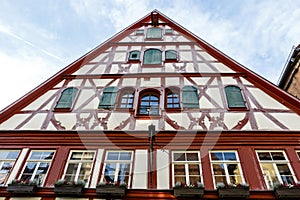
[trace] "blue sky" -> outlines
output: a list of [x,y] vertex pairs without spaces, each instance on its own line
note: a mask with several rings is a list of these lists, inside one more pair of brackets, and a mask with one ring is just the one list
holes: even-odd
[[141,18],[153,10],[157,9],[181,25],[220,50],[232,58],[275,84],[278,80],[293,45],[300,44],[300,0],[294,0],[153,0],[41,0],[0,0],[0,65],[1,69],[0,78],[0,109],[4,108],[33,89],[69,64],[123,29]]

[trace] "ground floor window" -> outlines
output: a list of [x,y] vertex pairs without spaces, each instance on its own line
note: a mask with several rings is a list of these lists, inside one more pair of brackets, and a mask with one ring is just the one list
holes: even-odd
[[294,184],[296,180],[296,179],[289,162],[286,156],[284,151],[256,151],[257,154],[261,169],[268,189],[272,189],[276,184]]
[[107,151],[106,153],[104,167],[102,172],[101,181],[102,182],[118,183],[122,184],[124,183],[128,185],[129,186],[130,185],[132,169],[133,152],[131,151]]
[[0,185],[5,185],[9,175],[18,156],[20,151],[18,150],[0,150]]
[[200,152],[198,151],[173,151],[172,154],[172,158],[173,186],[174,186],[179,183],[188,185],[188,186],[199,182],[203,183],[201,169],[201,165]]
[[234,184],[236,185],[244,183],[244,181],[240,163],[238,157],[237,152],[235,151],[211,151],[210,154],[210,158],[212,169],[214,184],[216,188],[219,184],[229,185],[230,184]]

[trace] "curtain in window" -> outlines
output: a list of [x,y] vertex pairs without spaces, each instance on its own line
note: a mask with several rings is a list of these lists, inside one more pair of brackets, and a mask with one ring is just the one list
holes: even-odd
[[183,108],[199,108],[198,92],[196,87],[190,86],[184,86],[182,90],[182,104]]
[[102,97],[100,102],[98,108],[107,109],[113,109],[115,104],[118,92],[118,88],[116,87],[108,87],[103,90],[103,92]]
[[226,96],[229,109],[230,108],[244,108],[246,107],[244,99],[241,92],[240,88],[236,86],[226,86],[225,89]]
[[161,64],[162,60],[162,52],[158,49],[150,49],[146,51],[145,50],[143,63],[146,64]]
[[59,100],[56,106],[56,108],[65,108],[70,109],[72,106],[75,98],[78,91],[78,89],[73,87],[69,88],[67,88],[63,91]]

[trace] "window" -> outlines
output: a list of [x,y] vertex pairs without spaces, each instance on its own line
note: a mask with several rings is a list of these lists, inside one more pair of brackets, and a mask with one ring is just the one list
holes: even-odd
[[259,161],[263,174],[268,189],[271,189],[275,186],[273,185],[278,183],[282,184],[294,184],[296,180],[295,176],[291,170],[291,168],[289,162],[286,157],[285,153],[282,151],[257,151],[257,154]]
[[173,34],[173,29],[165,29],[165,34]]
[[132,164],[132,152],[130,151],[107,151],[104,166],[101,178],[101,182],[112,182],[125,183],[129,186],[131,182],[131,178]]
[[118,88],[116,87],[108,87],[103,90],[103,92],[102,97],[100,102],[98,108],[103,109],[113,109],[115,105],[116,100],[118,92]]
[[241,92],[241,91],[239,87],[230,85],[225,87],[225,92],[227,100],[228,106],[230,108],[246,108],[245,101]]
[[149,28],[147,31],[147,39],[161,39],[162,37],[162,29],[158,28]]
[[173,182],[173,186],[178,182],[185,183],[188,185],[195,184],[193,183],[202,182],[203,184],[202,178],[201,167],[200,156],[200,152],[198,151],[187,151],[185,152],[175,151],[171,154],[173,154],[172,159]]
[[134,89],[126,89],[122,91],[120,100],[119,104],[119,108],[126,108],[131,109],[133,108],[134,94]]
[[162,62],[162,52],[158,49],[149,49],[145,51],[144,54],[143,64],[161,64]]
[[10,173],[17,158],[19,154],[19,151],[17,150],[0,150],[0,185],[4,185],[6,182]]
[[169,109],[173,108],[176,109],[180,108],[180,101],[178,89],[172,88],[167,88],[165,93],[166,95],[166,105],[165,107]]
[[57,103],[57,104],[55,108],[58,109],[71,109],[72,106],[76,96],[78,92],[78,89],[73,87],[69,87],[71,88],[66,88],[62,93],[58,102]]
[[39,185],[43,185],[46,176],[52,161],[55,151],[53,150],[44,150],[46,151],[38,150],[33,150],[35,151],[31,151],[29,157],[26,162],[25,166],[21,174],[20,179],[20,180],[25,181],[37,181]]
[[182,90],[182,104],[183,108],[199,108],[198,91],[196,90],[198,89],[193,86],[184,86]]
[[296,151],[297,154],[300,160],[300,151]]
[[138,114],[143,115],[159,115],[159,96],[160,96],[158,92],[153,91],[150,91],[142,93],[141,94],[139,102],[139,110]]
[[174,50],[169,50],[165,52],[165,58],[166,62],[168,60],[177,60],[177,52]]
[[218,183],[229,184],[237,184],[244,183],[240,164],[236,151],[211,151],[210,154],[211,165],[212,165],[213,178],[215,186],[216,188]]
[[129,53],[129,57],[128,60],[131,61],[139,61],[140,59],[140,52],[138,51],[132,51]]
[[136,30],[136,35],[143,35],[144,34],[144,30],[140,29],[138,30]]
[[94,160],[95,152],[96,151],[75,151],[75,150],[70,152],[70,154],[64,174],[63,179],[64,179],[68,182],[81,180],[85,181],[86,185],[88,185],[90,178],[92,168]]

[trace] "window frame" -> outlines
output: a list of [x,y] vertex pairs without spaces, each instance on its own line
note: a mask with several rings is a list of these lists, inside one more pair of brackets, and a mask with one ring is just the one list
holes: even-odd
[[[140,62],[141,56],[141,52],[138,50],[133,50],[132,52],[131,50],[128,54],[128,62]],[[135,58],[131,57],[135,54],[137,54],[137,57]]]
[[[216,189],[219,182],[216,182],[214,169],[213,164],[223,164],[224,166],[225,177],[226,181],[227,182],[223,184],[230,184],[230,176],[233,176],[229,173],[228,169],[228,167],[227,165],[231,164],[235,164],[238,166],[239,174],[241,180],[241,184],[245,184],[246,183],[245,181],[244,174],[242,168],[241,163],[239,159],[238,151],[236,150],[213,150],[209,151],[209,156],[213,182],[215,190]],[[210,153],[222,153],[224,158],[224,153],[234,153],[236,158],[236,160],[213,160],[212,158],[212,154]],[[220,176],[224,176],[224,175],[220,175]],[[237,184],[239,184],[238,182]]]
[[[288,168],[291,173],[289,176],[291,176],[293,180],[294,183],[297,183],[297,179],[293,169],[287,156],[285,151],[283,150],[257,150],[255,151],[260,168],[262,176],[263,176],[264,182],[268,190],[269,189],[274,189],[274,184],[276,184],[276,181],[275,183],[270,179],[272,185],[269,185],[268,182],[268,178],[263,169],[262,163],[268,164],[266,163],[272,164],[276,177],[280,184],[284,184],[284,182],[278,169],[277,164],[286,164]],[[259,155],[259,153],[279,153],[279,152],[282,153],[285,159],[286,160],[265,160],[261,161]],[[269,155],[273,156],[271,154]],[[271,178],[270,176],[269,178]]]
[[[139,93],[138,102],[138,107],[137,111],[136,116],[145,117],[158,117],[160,116],[160,112],[161,94],[158,90],[152,89],[145,89]],[[149,114],[142,114],[141,111],[141,106],[142,98],[148,95],[149,97],[149,93],[151,95],[149,101],[145,101],[150,103],[152,102],[156,102],[156,101],[151,101],[151,96],[153,96],[157,97],[157,104],[157,109],[154,110],[157,110],[157,114],[150,114],[151,110],[151,106],[152,105],[148,105],[148,107],[150,108],[146,108]],[[154,109],[156,106],[153,106]],[[143,106],[144,107],[147,105]]]
[[[247,103],[245,98],[245,94],[244,96],[242,89],[239,86],[235,85],[227,85],[224,87],[225,99],[226,97],[227,108],[230,110],[245,110],[249,109],[247,107]],[[243,100],[241,101],[235,102],[231,102],[229,98],[229,95],[233,93],[232,92],[233,92],[239,93],[239,97]],[[228,90],[228,89],[225,88],[230,88],[228,87],[234,88],[240,90],[238,91],[231,91],[231,92],[230,94]],[[233,104],[240,103],[243,102],[243,106],[235,106],[231,104]]]
[[[103,88],[101,98],[98,105],[98,109],[109,110],[113,110],[115,107],[115,103],[116,103],[119,92],[119,91],[118,87],[112,86],[107,87]],[[108,100],[104,98],[109,98],[109,100]]]
[[[104,159],[103,163],[103,167],[101,171],[100,178],[100,182],[107,182],[107,180],[105,180],[105,175],[106,177],[105,171],[107,164],[116,164],[116,166],[114,174],[114,180],[112,181],[116,182],[117,179],[118,181],[120,169],[120,165],[126,163],[124,164],[129,164],[128,183],[126,183],[129,189],[131,186],[132,178],[133,174],[134,156],[134,151],[132,150],[106,150]],[[119,157],[121,154],[122,153],[126,153],[126,152],[131,154],[131,156],[130,160],[119,160],[121,159],[115,160],[107,160],[109,153],[119,153]]]
[[[176,50],[167,50],[164,52],[165,56],[165,62],[177,62],[178,60],[178,54]],[[175,53],[176,57],[174,58],[168,58],[168,54],[167,56],[168,53]]]
[[[96,158],[96,150],[70,150],[69,153],[68,158],[65,165],[64,171],[62,177],[62,179],[66,179],[65,178],[67,174],[67,171],[70,164],[78,164],[75,175],[74,181],[76,181],[79,179],[81,168],[82,170],[82,165],[85,163],[91,163],[91,165],[90,170],[88,174],[89,174],[88,179],[85,183],[85,187],[88,187],[92,178],[92,173],[94,165]],[[75,153],[78,152],[83,153],[81,159],[75,160],[71,160],[73,153]],[[94,153],[93,158],[92,160],[86,160],[82,159],[84,155],[84,153]],[[85,181],[84,179],[83,181]]]
[[[117,108],[119,110],[126,110],[133,111],[134,109],[135,93],[135,89],[130,87],[131,88],[127,87],[129,88],[124,88],[120,90],[119,91],[118,101]],[[126,94],[132,94],[132,100],[131,107],[127,107],[130,103],[128,103],[128,99],[129,101],[130,97],[123,98],[123,96]],[[126,101],[126,103],[123,102],[123,99],[127,100]],[[126,107],[121,107],[123,106],[121,105],[126,105]]]
[[[162,66],[163,60],[163,51],[159,50],[161,49],[153,48],[148,48],[150,49],[145,50],[143,54],[143,60],[142,64],[146,66],[148,65],[153,66],[157,65],[158,66]],[[155,60],[153,59],[153,55],[147,55],[151,53],[148,53],[152,51],[153,52],[160,52],[159,57],[160,55],[160,60]],[[147,56],[151,56],[150,58],[146,58]],[[151,61],[149,63],[149,61],[151,57]]]
[[[201,156],[200,151],[194,150],[190,150],[184,151],[178,150],[171,152],[172,164],[171,166],[172,170],[172,181],[173,187],[174,187],[176,183],[175,178],[175,166],[176,164],[181,165],[179,164],[183,165],[184,163],[185,177],[185,184],[188,185],[194,184],[194,182],[191,183],[190,179],[189,166],[191,164],[197,164],[199,167],[199,176],[200,180],[199,182],[203,183],[203,178],[202,167]],[[174,158],[175,157],[174,154],[177,153],[185,153],[183,154],[192,153],[197,153],[198,155],[198,160],[196,161],[187,161],[189,160],[181,161],[175,161]],[[196,175],[195,176],[196,178]]]
[[[45,173],[42,181],[38,180],[37,179],[38,183],[39,186],[43,186],[47,177],[49,172],[52,165],[52,162],[56,154],[56,150],[50,150],[52,149],[46,150],[47,149],[43,150],[31,150],[27,158],[25,163],[19,176],[19,179],[22,180],[22,176],[24,175],[25,170],[28,163],[37,163],[34,169],[32,174],[30,176],[30,181],[34,181],[35,180],[35,176],[38,175],[37,172],[41,164],[42,163],[46,163],[50,164],[48,166],[47,172]],[[32,155],[35,152],[51,152],[53,153],[52,158],[48,160],[46,159],[30,159]],[[22,181],[27,181],[25,180],[24,180]]]
[[[182,99],[181,97],[182,104],[182,108],[185,109],[198,109],[200,108],[199,99],[199,95],[198,88],[194,86],[190,85],[189,85],[182,87]],[[192,95],[194,99],[192,100],[184,96],[186,95]],[[189,89],[192,88],[193,88],[193,90]],[[186,100],[188,99],[189,101]],[[193,101],[195,102],[192,102]]]
[[[180,89],[176,87],[168,87],[166,88],[165,89],[165,109],[169,111],[180,111],[181,109],[181,102]],[[167,106],[169,105],[168,98],[169,100],[168,95],[170,93],[179,95],[178,96],[178,103],[174,102],[174,96],[171,97],[172,101],[171,105],[178,104],[178,107],[173,107],[175,106],[169,107]]]
[[[63,112],[72,110],[74,106],[76,100],[79,94],[79,89],[76,87],[68,87],[66,88],[62,91],[58,100],[56,103],[55,107],[54,108],[55,111],[63,111]],[[68,102],[64,101],[66,102],[60,102],[64,99],[62,98],[66,98],[67,94],[64,94],[69,90],[71,89],[76,91],[74,95],[73,96],[74,91],[73,93],[72,91],[72,96],[67,98],[69,98],[69,100]],[[60,107],[59,104],[66,104],[69,106],[64,106]],[[70,97],[72,100],[71,104],[70,102]],[[71,94],[67,95],[70,96],[70,95]]]
[[[10,165],[10,169],[5,173],[0,173],[3,174],[3,180],[4,181],[0,182],[0,186],[5,186],[7,183],[8,178],[9,180],[10,173],[11,173],[18,158],[20,154],[21,150],[13,149],[1,149],[0,152],[8,152],[5,158],[0,158],[0,168],[1,172],[3,167],[5,167],[6,168],[2,170],[7,170],[5,164],[9,163]],[[10,152],[17,152],[17,156],[14,158],[7,158]]]
[[[163,38],[163,32],[162,28],[158,27],[151,27],[147,29],[146,34],[146,40],[162,40]],[[150,33],[154,30],[160,30],[160,35],[156,35],[157,34],[159,33]],[[151,35],[154,34],[155,34],[155,35]]]

